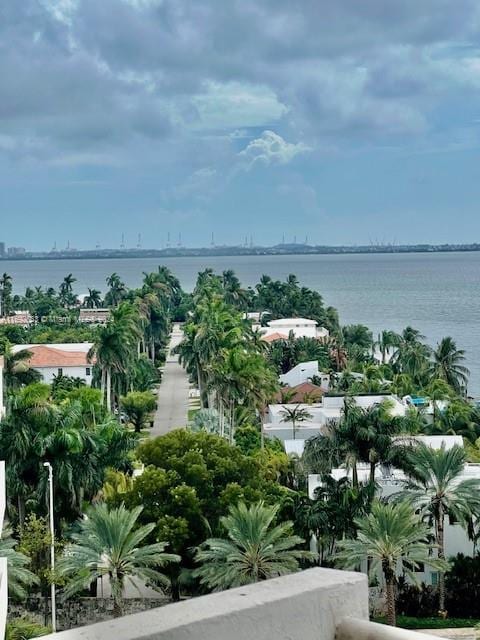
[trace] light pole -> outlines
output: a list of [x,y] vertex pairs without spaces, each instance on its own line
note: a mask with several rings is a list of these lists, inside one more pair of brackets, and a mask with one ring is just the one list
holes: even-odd
[[55,566],[55,541],[54,518],[53,484],[53,472],[52,465],[48,462],[44,462],[42,465],[48,469],[49,497],[49,518],[50,524],[51,546],[51,604],[52,631],[56,633],[56,594],[54,578]]

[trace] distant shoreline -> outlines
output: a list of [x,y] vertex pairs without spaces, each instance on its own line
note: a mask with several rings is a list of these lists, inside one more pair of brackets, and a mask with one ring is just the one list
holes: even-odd
[[311,255],[390,254],[423,253],[480,252],[480,244],[472,244],[432,245],[404,245],[334,246],[280,245],[269,247],[239,247],[185,248],[170,248],[155,250],[128,249],[120,250],[108,249],[102,250],[42,252],[29,252],[19,255],[0,257],[0,261],[65,260],[114,259],[169,258],[194,257],[218,257]]

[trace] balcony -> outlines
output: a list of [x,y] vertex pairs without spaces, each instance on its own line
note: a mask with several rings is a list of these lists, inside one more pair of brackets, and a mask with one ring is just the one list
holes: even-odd
[[[7,562],[6,558],[0,558],[0,638],[4,637],[5,628],[8,604]],[[0,536],[2,532],[6,501],[5,490],[5,463],[0,460]]]
[[54,640],[103,640],[111,638],[118,640],[380,640],[432,640],[432,637],[368,622],[368,591],[367,578],[362,574],[317,568],[287,576],[231,590],[204,596],[99,624],[57,633]]

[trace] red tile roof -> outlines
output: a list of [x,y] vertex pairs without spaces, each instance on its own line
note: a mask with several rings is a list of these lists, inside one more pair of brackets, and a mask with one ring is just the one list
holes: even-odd
[[41,345],[26,348],[32,355],[28,362],[29,366],[33,368],[54,367],[80,367],[93,364],[88,360],[87,353],[82,351],[66,351]]
[[293,387],[283,387],[281,391],[278,393],[276,398],[278,403],[283,404],[282,395],[282,391],[288,395],[292,391],[292,398],[288,397],[288,403],[298,404],[304,402],[306,398],[313,402],[319,401],[326,391],[320,387],[309,382],[305,382]]
[[270,343],[279,340],[287,340],[288,336],[284,334],[277,332],[271,334],[270,335],[262,336],[262,339]]

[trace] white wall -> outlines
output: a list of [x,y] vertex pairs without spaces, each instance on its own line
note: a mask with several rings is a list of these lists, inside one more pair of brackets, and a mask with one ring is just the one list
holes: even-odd
[[314,376],[321,376],[322,378],[321,388],[327,391],[329,387],[329,376],[320,372],[318,366],[318,361],[314,360],[315,361],[301,362],[286,373],[279,376],[280,382],[291,387],[307,382]]
[[[88,376],[86,373],[87,367],[61,367],[62,369],[63,376],[68,376],[81,378],[90,386],[92,382],[93,365],[89,365],[90,373]],[[32,367],[41,374],[44,382],[50,385],[53,381],[54,377],[58,377],[59,371],[59,367]]]
[[[474,543],[469,539],[466,531],[459,524],[450,524],[447,516],[445,531],[445,550],[447,558],[462,553],[469,556],[474,554]],[[377,480],[381,497],[386,498],[403,490],[403,481],[407,478],[400,470],[393,469],[391,479],[380,479],[381,468],[377,473]],[[474,478],[480,479],[480,464],[467,464],[462,475],[460,476],[459,481]],[[308,494],[312,500],[315,495],[315,489],[321,485],[322,481],[321,475],[312,474],[308,475]],[[437,573],[427,566],[425,572],[420,572],[416,574],[419,581],[431,585],[434,581],[431,575]],[[358,477],[360,482],[366,482],[369,477],[369,465],[358,465]],[[347,473],[346,469],[333,469],[331,475],[337,480],[345,476],[352,477],[351,470]],[[439,442],[442,438],[441,435],[437,437]]]
[[316,568],[283,577],[193,599],[115,620],[55,634],[55,640],[250,640],[334,640],[337,625],[347,616],[368,620],[368,589],[366,577],[358,573]]

